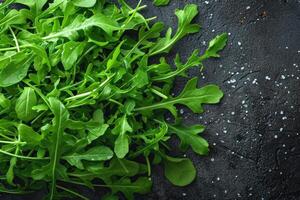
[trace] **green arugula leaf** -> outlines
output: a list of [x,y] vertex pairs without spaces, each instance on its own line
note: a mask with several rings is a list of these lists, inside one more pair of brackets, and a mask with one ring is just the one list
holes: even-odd
[[189,145],[192,147],[193,151],[201,155],[205,155],[208,154],[209,149],[208,148],[209,145],[208,145],[207,141],[200,136],[198,134],[203,132],[205,129],[205,127],[201,125],[197,125],[189,127],[181,126],[173,126],[169,124],[168,125],[170,129],[170,131],[168,132],[174,133],[180,138],[181,142],[181,146],[184,150]]
[[165,6],[169,4],[170,0],[154,0],[153,4],[154,2],[154,5],[159,6]]
[[228,38],[228,34],[226,33],[224,33],[220,35],[217,35],[214,39],[209,42],[209,45],[203,56],[201,56],[201,60],[204,60],[213,57],[219,57],[221,56],[217,53],[222,50],[226,45]]
[[151,56],[162,53],[168,53],[169,51],[176,42],[181,39],[186,35],[198,32],[200,28],[200,26],[196,24],[191,24],[192,21],[198,13],[197,6],[193,4],[187,4],[183,10],[176,10],[176,12],[175,13],[178,19],[178,26],[177,31],[173,37],[172,34],[172,30],[170,27],[168,30],[165,37],[158,40],[156,44],[150,49],[149,54]]
[[98,147],[94,147],[88,150],[83,153],[75,153],[68,155],[63,156],[63,159],[67,160],[71,165],[75,166],[79,169],[84,169],[84,167],[82,161],[82,160],[91,161],[103,161],[111,159],[113,157],[113,153],[108,147],[104,146],[96,146]]
[[83,52],[85,47],[85,43],[79,42],[69,41],[63,45],[62,58],[61,58],[63,65],[65,69],[65,70],[69,70],[73,67],[76,67],[74,66],[76,62]]
[[31,56],[24,52],[20,52],[14,56],[13,60],[2,69],[0,69],[0,87],[7,87],[15,84],[18,83],[23,80],[26,76],[29,68],[33,60],[32,61],[32,56]]
[[18,99],[17,99],[15,107],[15,110],[17,114],[18,118],[26,122],[32,120],[37,114],[37,112],[33,110],[33,107],[37,105],[37,98],[35,92],[32,88],[28,87],[25,87],[22,93]]
[[62,103],[57,99],[51,96],[48,100],[50,105],[51,112],[53,113],[54,117],[52,123],[53,123],[51,141],[52,142],[50,146],[49,145],[50,161],[51,185],[50,195],[50,199],[53,199],[56,192],[56,181],[58,170],[58,166],[57,168],[61,155],[62,151],[61,150],[63,142],[62,141],[62,135],[63,135],[66,124],[64,123],[68,120],[69,116],[69,112],[68,111]]
[[111,131],[115,134],[118,135],[118,136],[115,142],[114,152],[115,152],[118,158],[124,158],[129,151],[129,139],[127,134],[125,133],[130,132],[132,132],[133,131],[127,120],[127,116],[125,114],[123,117],[118,119],[115,123],[116,124],[113,130]]
[[187,158],[174,158],[169,156],[165,156],[164,163],[164,170],[166,178],[173,184],[177,186],[185,186],[189,184],[195,179],[196,175],[196,170],[191,160]]
[[137,181],[132,182],[130,179],[126,178],[114,182],[109,186],[111,189],[113,194],[114,194],[120,191],[125,195],[126,199],[131,200],[133,200],[133,193],[144,194],[148,193],[151,189],[152,185],[152,182],[146,177],[141,177],[136,180]]
[[75,6],[89,8],[89,7],[93,7],[96,3],[98,1],[94,0],[73,0],[72,2]]
[[[153,81],[162,81],[168,79],[173,78],[177,76],[181,76],[186,77],[186,73],[185,75],[186,70],[187,70],[192,67],[200,66],[202,65],[201,58],[198,56],[199,52],[198,50],[195,50],[192,54],[188,59],[188,60],[185,64],[181,63],[180,58],[177,54],[175,61],[176,69],[176,70],[168,73],[164,73],[152,78]],[[160,71],[159,73],[161,73]]]
[[19,124],[18,127],[18,132],[20,136],[21,140],[21,141],[26,142],[26,146],[32,148],[36,146],[40,145],[41,142],[43,138],[43,136],[34,131],[32,128],[24,124]]
[[116,21],[100,13],[97,13],[97,14],[87,19],[86,19],[81,15],[77,16],[71,24],[60,31],[56,33],[50,34],[42,39],[47,40],[60,37],[65,37],[69,38],[76,33],[81,30],[85,30],[92,27],[98,27],[105,31],[108,35],[112,36],[113,31],[120,30],[121,28]]
[[194,78],[189,81],[188,82],[183,90],[180,95],[174,98],[169,98],[160,102],[155,104],[137,108],[134,110],[139,111],[149,110],[162,109],[167,109],[175,116],[177,116],[177,111],[174,105],[177,104],[181,104],[186,106],[190,108],[193,112],[198,113],[202,113],[203,111],[202,104],[212,104],[219,103],[220,99],[224,96],[221,90],[217,86],[213,85],[208,85],[204,87],[200,88],[197,88],[197,78]]

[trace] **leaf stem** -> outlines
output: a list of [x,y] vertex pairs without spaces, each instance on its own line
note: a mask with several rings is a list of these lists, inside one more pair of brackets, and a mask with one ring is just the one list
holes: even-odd
[[40,158],[36,157],[33,157],[23,156],[11,153],[8,152],[0,149],[0,153],[13,157],[14,157],[27,160],[49,160],[49,157]]
[[15,34],[14,33],[11,27],[9,25],[9,29],[14,39],[16,46],[17,52],[20,52],[20,49],[18,41]]
[[0,143],[5,144],[26,144],[26,142],[16,141],[4,141],[0,140]]
[[164,99],[168,99],[168,97],[159,91],[153,88],[150,88],[150,91]]
[[56,185],[56,187],[65,191],[78,197],[84,200],[88,200],[90,199],[80,194],[69,189],[59,185]]
[[10,47],[4,48],[0,48],[0,52],[6,51],[17,50],[18,50],[18,48],[20,49],[19,50],[23,48],[26,48],[31,46],[29,45],[21,45],[20,47],[19,45],[17,49],[17,47]]

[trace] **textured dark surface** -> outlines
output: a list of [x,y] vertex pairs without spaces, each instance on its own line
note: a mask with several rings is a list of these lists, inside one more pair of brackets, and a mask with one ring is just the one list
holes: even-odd
[[[300,0],[173,0],[169,6],[161,8],[153,7],[150,0],[143,1],[150,6],[143,12],[149,17],[155,15],[168,25],[172,26],[176,24],[176,18],[173,13],[175,8],[181,8],[188,3],[195,3],[199,5],[200,13],[196,21],[203,26],[201,33],[193,35],[179,42],[171,53],[170,58],[179,52],[184,59],[189,56],[193,49],[197,48],[204,50],[209,40],[217,34],[224,32],[230,32],[229,45],[222,53],[222,59],[212,60],[205,63],[206,67],[204,74],[199,74],[198,70],[191,71],[190,77],[196,76],[201,77],[200,84],[217,83],[224,91],[226,95],[220,105],[207,107],[206,114],[199,116],[192,114],[183,108],[186,124],[201,123],[207,125],[207,130],[204,135],[211,145],[211,154],[207,157],[200,157],[190,152],[186,155],[192,158],[198,170],[198,177],[192,185],[184,188],[177,188],[168,183],[163,176],[162,168],[155,166],[153,178],[154,184],[153,193],[145,197],[140,197],[136,199],[147,200],[206,200],[213,199],[224,200],[243,199],[266,200],[300,200],[300,67]],[[186,81],[185,79],[178,79],[176,83],[176,89],[180,90]],[[86,191],[91,199],[99,199],[100,194],[92,194]],[[27,199],[40,199],[37,194]],[[136,0],[131,0],[132,5],[137,4]],[[0,198],[11,199],[7,197]]]

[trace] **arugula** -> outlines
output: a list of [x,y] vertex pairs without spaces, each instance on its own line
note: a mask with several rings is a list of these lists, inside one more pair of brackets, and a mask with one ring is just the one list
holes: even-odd
[[170,0],[155,0],[153,1],[154,5],[159,6],[165,6],[169,4]]
[[[203,62],[207,59],[220,57],[220,52],[226,45],[228,36],[225,32],[213,38],[202,56],[199,50],[195,50],[184,61],[178,54],[170,64],[164,56],[171,51],[173,46],[185,36],[196,33],[200,30],[200,26],[193,22],[198,13],[198,7],[193,4],[188,4],[183,8],[175,11],[178,23],[176,31],[169,28],[165,31],[165,25],[161,22],[153,22],[155,17],[147,18],[142,15],[142,11],[146,6],[139,1],[135,7],[131,7],[123,0],[116,1],[76,0],[69,1],[59,0],[50,1],[44,0],[6,0],[0,6],[0,144],[1,178],[0,193],[23,194],[46,189],[48,200],[70,198],[89,199],[73,189],[74,184],[92,189],[107,188],[107,194],[100,199],[118,199],[121,192],[126,199],[133,200],[136,194],[145,194],[151,191],[152,184],[151,177],[152,165],[162,164],[166,177],[173,185],[182,186],[190,184],[196,177],[196,169],[190,159],[186,158],[168,156],[175,146],[169,146],[169,141],[173,134],[180,142],[179,150],[185,151],[190,148],[199,155],[206,155],[209,151],[209,144],[200,134],[206,129],[201,125],[187,126],[181,123],[178,105],[187,107],[194,113],[204,113],[203,104],[218,104],[224,95],[218,86],[210,84],[199,87],[197,77],[188,77],[188,71],[192,68],[204,69]],[[184,89],[176,96],[172,95],[173,84],[178,76],[188,79]],[[158,6],[168,5],[169,0],[153,0],[154,4]],[[165,112],[170,112],[175,118],[174,122],[165,121]],[[22,9],[15,9],[14,3],[22,4]]]

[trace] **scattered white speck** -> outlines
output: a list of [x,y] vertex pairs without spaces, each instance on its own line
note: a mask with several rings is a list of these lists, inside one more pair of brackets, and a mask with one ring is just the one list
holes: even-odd
[[281,120],[287,120],[287,117],[285,116],[281,118],[283,119]]
[[284,131],[283,130],[283,128],[280,128],[280,132]]
[[220,179],[221,178],[217,177],[217,181],[220,181]]
[[238,40],[238,45],[241,46],[243,44],[239,41]]
[[284,111],[280,111],[280,114],[283,115],[284,113]]
[[231,115],[235,115],[235,112],[231,112]]
[[285,80],[283,79],[287,78],[283,75],[281,75],[281,79]]
[[284,174],[282,173],[284,172],[280,172],[280,175]]
[[180,109],[180,114],[184,114],[184,110],[182,109]]
[[254,79],[252,82],[252,84],[258,84],[257,81],[257,79]]
[[182,196],[186,196],[187,194],[186,193],[182,193]]
[[226,190],[224,190],[224,193],[227,194],[229,192]]
[[204,3],[208,5],[209,3],[209,1],[205,1]]
[[270,80],[272,79],[268,76],[266,76],[265,78],[266,80]]
[[274,135],[274,138],[277,139],[279,137],[276,135]]
[[229,83],[235,83],[236,81],[236,79],[232,79],[228,81],[227,83],[231,84]]
[[209,159],[213,162],[216,160],[213,158]]
[[287,47],[286,45],[285,49],[289,49],[288,45]]
[[248,10],[252,7],[248,6],[247,5],[246,10]]
[[283,143],[282,147],[286,147],[285,143],[284,145]]

